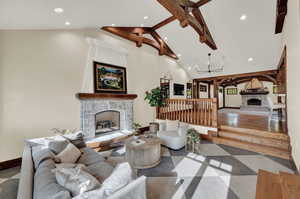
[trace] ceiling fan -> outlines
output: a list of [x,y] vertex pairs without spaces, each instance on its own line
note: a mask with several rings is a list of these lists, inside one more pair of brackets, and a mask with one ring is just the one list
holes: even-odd
[[223,56],[221,61],[220,64],[216,64],[212,63],[211,58],[211,53],[208,53],[208,60],[207,64],[208,70],[201,70],[199,66],[198,67],[197,69],[196,67],[196,72],[200,74],[207,73],[212,73],[223,72],[224,68],[224,56]]

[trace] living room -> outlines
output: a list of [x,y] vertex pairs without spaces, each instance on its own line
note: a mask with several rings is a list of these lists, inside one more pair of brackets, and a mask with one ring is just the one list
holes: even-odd
[[[299,172],[300,156],[298,112],[300,108],[298,100],[299,93],[297,88],[300,40],[299,1],[259,1],[242,2],[231,0],[226,3],[217,0],[205,1],[179,1],[173,4],[169,0],[121,2],[114,1],[102,2],[94,0],[89,2],[73,2],[69,0],[43,1],[32,0],[24,2],[0,0],[0,136],[0,198],[54,198],[56,191],[37,193],[38,181],[34,150],[38,153],[43,149],[32,149],[34,145],[27,146],[27,142],[41,144],[59,136],[58,142],[66,142],[62,137],[67,137],[73,141],[72,133],[80,134],[86,148],[79,148],[81,156],[71,163],[76,165],[70,169],[83,171],[79,164],[92,168],[83,158],[86,153],[98,160],[105,163],[111,174],[119,175],[117,168],[126,167],[128,173],[136,176],[120,188],[103,196],[81,196],[87,198],[221,198],[263,198],[267,195],[259,195],[265,185],[261,176],[276,180],[281,172],[292,174]],[[240,91],[267,88],[273,106],[269,104],[265,110],[243,110],[243,96]],[[101,187],[90,189],[85,193],[96,192],[108,184],[101,175],[102,179],[94,182]],[[71,191],[61,198],[81,198],[79,193]],[[261,106],[264,98],[263,97],[249,105]],[[49,164],[49,152],[40,165]],[[276,26],[281,26],[281,32],[275,35],[274,31]],[[52,150],[56,158],[63,151]],[[177,135],[168,133],[169,128]],[[175,10],[185,13],[180,16]],[[285,71],[286,79],[280,74]],[[292,186],[300,187],[295,181]],[[110,162],[115,167],[107,166]],[[58,181],[53,173],[52,178]],[[141,153],[148,150],[149,154]]]

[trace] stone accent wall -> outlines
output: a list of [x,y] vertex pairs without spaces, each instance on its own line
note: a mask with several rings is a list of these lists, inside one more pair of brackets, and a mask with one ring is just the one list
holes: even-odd
[[133,118],[133,100],[104,100],[98,99],[96,100],[80,100],[81,102],[81,129],[86,137],[94,137],[96,129],[95,124],[95,115],[100,112],[111,110],[120,112],[120,130],[132,130]]

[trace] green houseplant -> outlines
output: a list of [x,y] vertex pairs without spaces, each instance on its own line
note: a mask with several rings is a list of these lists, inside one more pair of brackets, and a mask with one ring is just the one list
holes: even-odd
[[140,133],[140,129],[142,126],[138,123],[133,123],[132,128],[134,129],[135,133],[133,134],[138,135]]
[[162,107],[164,105],[164,101],[161,89],[160,87],[157,87],[153,89],[149,92],[148,90],[146,93],[146,95],[144,99],[148,101],[150,106],[153,107]]
[[187,134],[187,139],[186,150],[189,151],[193,152],[197,152],[199,151],[199,147],[201,139],[200,134],[196,129],[192,128],[190,129],[188,129]]

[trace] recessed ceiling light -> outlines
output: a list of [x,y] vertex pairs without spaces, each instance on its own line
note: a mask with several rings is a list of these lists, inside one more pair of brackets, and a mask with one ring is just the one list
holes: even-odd
[[247,15],[243,14],[242,16],[241,14],[240,20],[242,20],[243,21],[247,19]]
[[164,37],[164,40],[167,41],[169,39],[166,37]]
[[191,65],[189,68],[188,66],[188,70],[191,70],[192,69]]
[[183,56],[181,54],[177,54],[178,58],[179,57]]
[[144,16],[144,20],[147,20],[149,17],[148,16]]
[[64,12],[64,9],[62,8],[56,8],[55,7],[54,12],[59,14]]
[[68,21],[66,21],[65,24],[66,25],[68,26],[72,24]]
[[252,62],[253,60],[253,58],[251,56],[249,59],[248,57],[248,62]]
[[111,24],[111,26],[115,26],[115,24]]

